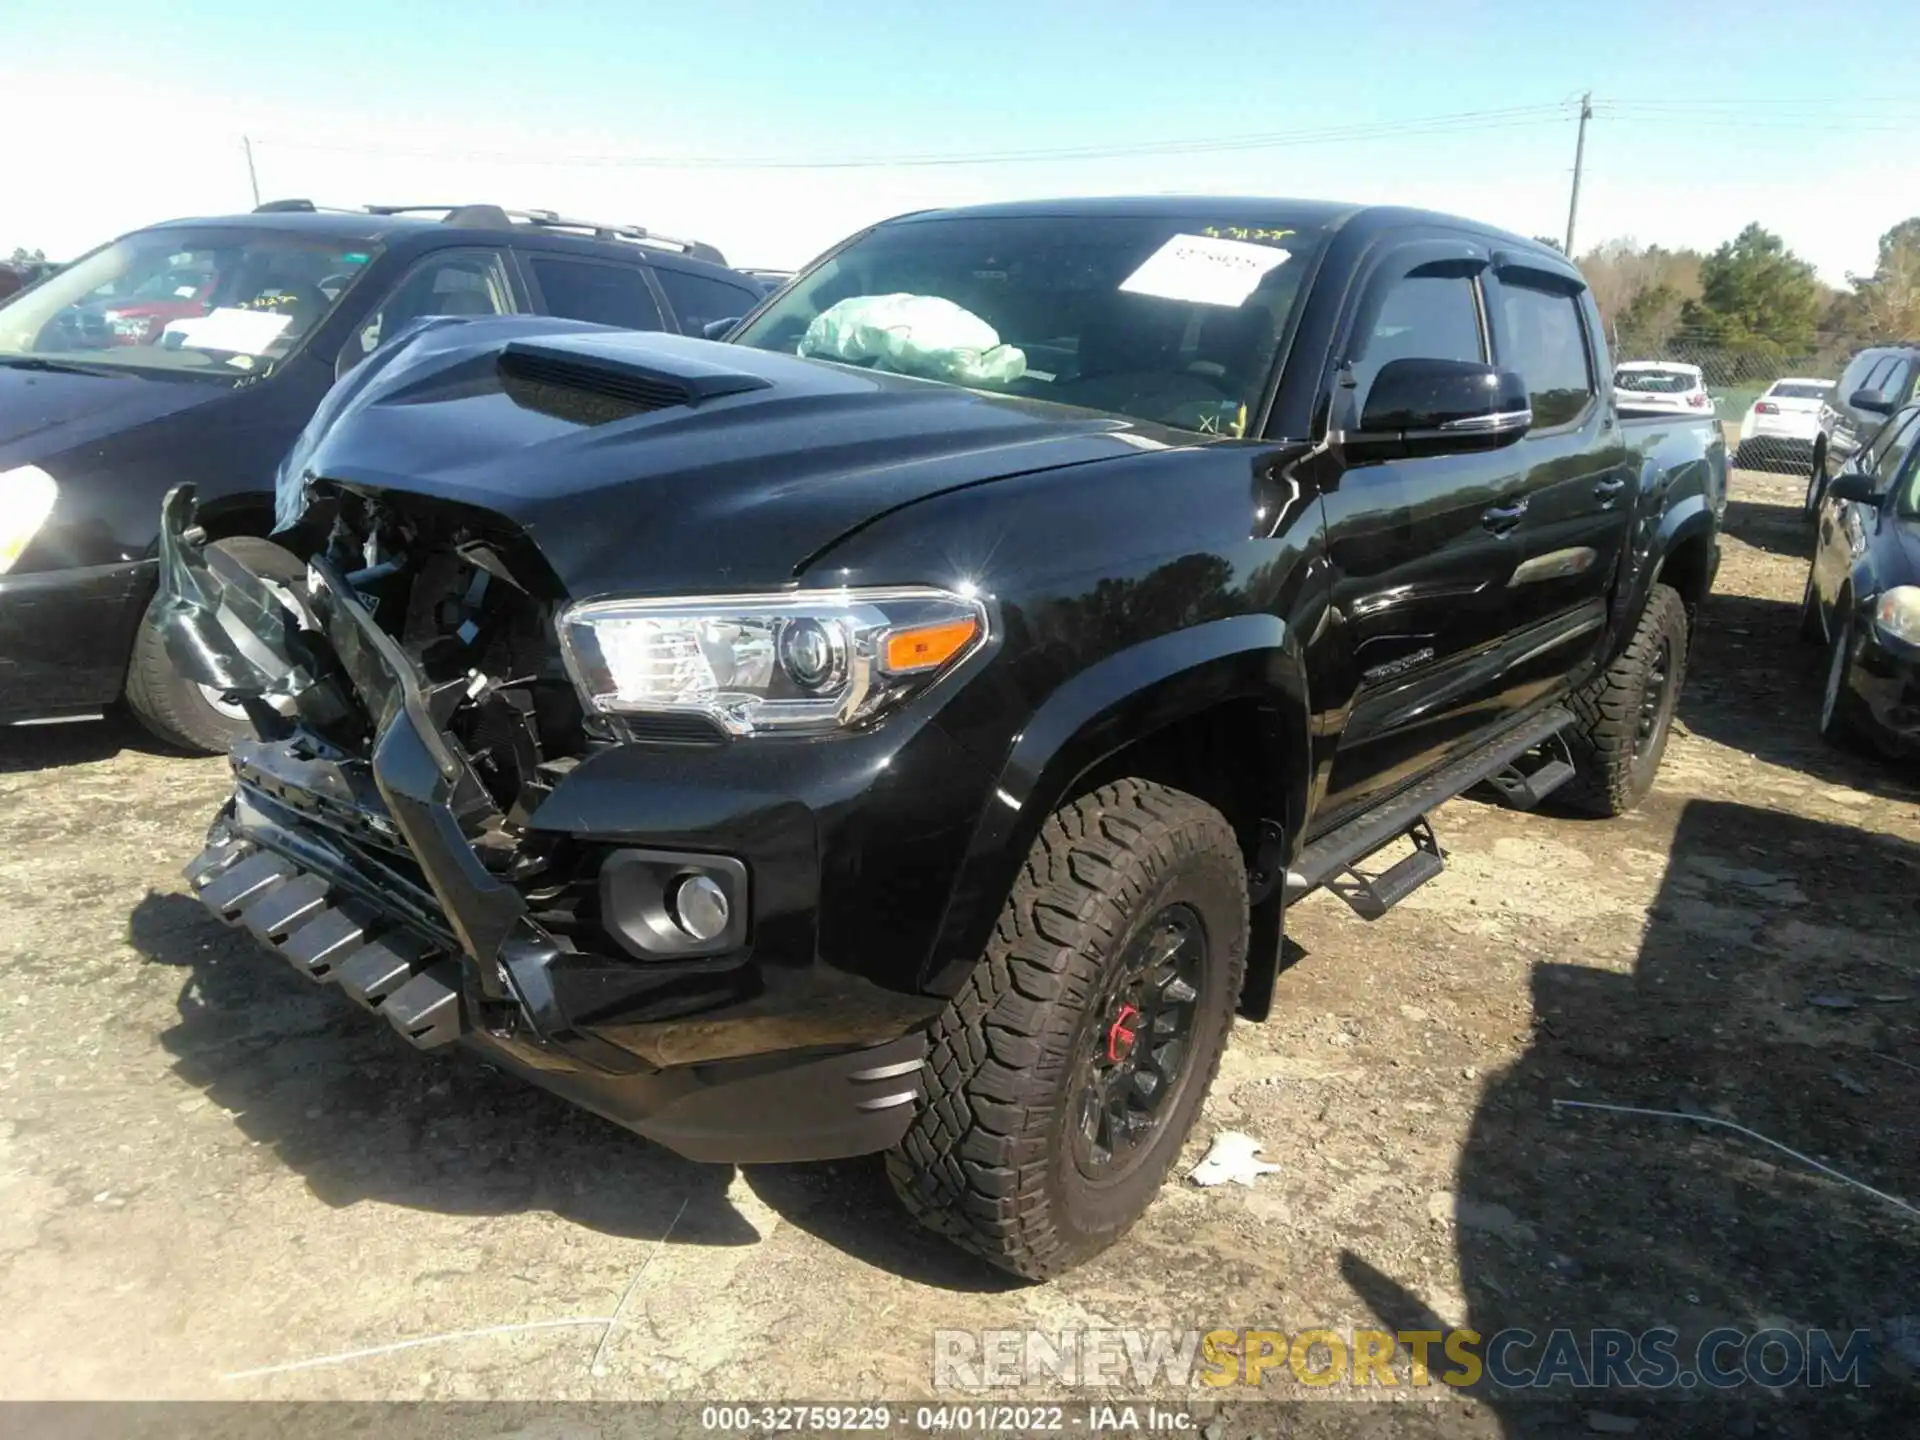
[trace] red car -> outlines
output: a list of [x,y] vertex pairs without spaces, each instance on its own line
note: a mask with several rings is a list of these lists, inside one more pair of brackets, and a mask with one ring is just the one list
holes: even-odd
[[116,345],[155,344],[170,321],[200,317],[208,313],[217,276],[210,272],[171,270],[153,276],[123,298],[102,301],[100,313],[108,343]]

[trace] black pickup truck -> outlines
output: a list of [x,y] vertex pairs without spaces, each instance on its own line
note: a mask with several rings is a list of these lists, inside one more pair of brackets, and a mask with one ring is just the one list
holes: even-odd
[[1285,906],[1324,885],[1372,920],[1444,866],[1427,814],[1471,786],[1523,808],[1546,797],[1604,816],[1631,808],[1651,787],[1717,551],[1727,451],[1711,422],[1619,417],[1596,313],[1577,270],[1541,244],[1439,214],[1274,200],[1141,199],[996,206],[907,216],[860,233],[774,295],[724,342],[553,328],[536,318],[456,322],[377,352],[335,391],[282,471],[304,583],[267,583],[203,540],[185,490],[168,496],[162,539],[164,633],[176,663],[256,718],[230,758],[237,785],[188,874],[203,903],[430,1048],[463,1039],[536,1082],[695,1159],[754,1163],[885,1151],[900,1198],[927,1224],[1018,1274],[1051,1276],[1111,1243],[1150,1203],[1198,1113],[1236,1013],[1259,1020],[1273,1004]]

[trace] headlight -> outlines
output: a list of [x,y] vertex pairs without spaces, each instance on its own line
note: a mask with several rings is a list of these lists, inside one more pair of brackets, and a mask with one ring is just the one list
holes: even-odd
[[53,477],[37,465],[24,465],[0,473],[0,576],[10,571],[51,512],[57,498],[58,487]]
[[1875,611],[1876,625],[1887,635],[1908,645],[1920,647],[1920,586],[1899,586],[1888,589],[1880,596]]
[[566,664],[587,706],[606,715],[689,713],[707,716],[730,734],[820,732],[859,724],[923,689],[979,649],[988,636],[988,615],[979,599],[932,588],[897,588],[683,599],[590,602],[569,607],[557,622]]

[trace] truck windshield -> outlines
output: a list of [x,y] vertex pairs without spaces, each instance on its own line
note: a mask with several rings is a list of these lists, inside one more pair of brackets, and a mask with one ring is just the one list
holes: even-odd
[[1322,224],[1195,213],[1191,216],[967,216],[905,220],[877,227],[803,274],[733,339],[750,346],[1117,414],[1206,434],[1240,436],[1258,407],[1277,348],[1291,326],[1311,260],[1325,237]]
[[63,357],[70,363],[166,377],[207,376],[230,379],[262,373],[297,347],[371,261],[376,248],[363,242],[322,239],[258,228],[212,227],[139,232],[115,241],[0,306],[0,362]]
[[1621,370],[1615,374],[1615,389],[1645,393],[1674,394],[1686,393],[1697,384],[1695,377],[1685,372],[1661,370]]

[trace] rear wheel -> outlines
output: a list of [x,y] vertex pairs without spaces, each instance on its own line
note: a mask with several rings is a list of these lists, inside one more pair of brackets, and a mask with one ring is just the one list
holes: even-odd
[[1684,676],[1688,647],[1688,621],[1682,597],[1668,585],[1653,585],[1631,642],[1609,668],[1570,700],[1578,723],[1567,735],[1577,774],[1562,792],[1574,807],[1599,816],[1615,816],[1634,809],[1652,788],[1664,751]]
[[1827,482],[1825,467],[1826,453],[1823,445],[1816,443],[1809,469],[1808,485],[1803,502],[1803,515],[1810,525],[1816,520]]
[[[158,596],[142,618],[134,643],[126,685],[126,698],[130,709],[149,731],[166,743],[186,751],[205,754],[224,754],[235,740],[254,733],[243,709],[211,687],[203,686],[179,674],[168,655],[156,625]],[[264,579],[292,588],[304,584],[305,566],[294,554],[267,540],[240,535],[210,542],[207,549],[222,551]]]
[[1061,1273],[1112,1244],[1144,1213],[1177,1156],[1219,1065],[1244,973],[1248,921],[1244,862],[1232,828],[1218,812],[1195,797],[1148,782],[1124,779],[1083,796],[1049,816],[1007,901],[985,955],[936,1023],[928,1066],[930,1091],[908,1133],[887,1158],[889,1177],[902,1202],[924,1225],[1003,1268],[1035,1280]]

